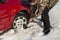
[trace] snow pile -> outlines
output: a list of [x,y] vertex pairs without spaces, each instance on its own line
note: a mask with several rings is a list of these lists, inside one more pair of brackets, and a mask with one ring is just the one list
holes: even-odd
[[1,36],[0,37],[1,40],[29,40],[27,38],[31,39],[35,37],[41,32],[42,32],[43,29],[38,25],[36,24],[38,23],[33,23],[33,22],[29,24],[31,27],[27,29],[20,30],[19,32],[15,33],[14,30],[11,29],[10,31]]
[[57,4],[50,10],[49,14],[51,25],[54,27],[58,26],[60,23],[60,0],[59,0]]

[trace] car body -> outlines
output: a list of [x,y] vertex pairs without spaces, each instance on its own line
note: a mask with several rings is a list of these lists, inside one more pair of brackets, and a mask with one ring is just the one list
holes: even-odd
[[18,12],[22,11],[26,11],[28,13],[29,17],[29,19],[32,15],[32,13],[30,13],[30,10],[28,6],[26,6],[22,5],[22,4],[21,0],[4,0],[5,2],[4,3],[0,3],[0,31],[8,29],[12,27],[12,23],[16,15],[17,13],[18,15]]

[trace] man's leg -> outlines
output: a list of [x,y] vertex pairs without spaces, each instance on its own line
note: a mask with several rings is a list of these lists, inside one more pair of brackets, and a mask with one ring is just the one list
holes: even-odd
[[49,27],[50,28],[51,27],[50,24],[49,17],[48,13],[50,9],[49,9],[46,7],[41,16],[42,18],[42,20],[44,24],[44,30],[43,31],[46,36],[50,31]]

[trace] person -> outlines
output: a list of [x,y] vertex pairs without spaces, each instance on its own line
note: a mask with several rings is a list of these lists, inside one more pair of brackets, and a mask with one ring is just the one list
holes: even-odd
[[[44,29],[43,32],[46,35],[50,32],[50,28],[51,28],[50,21],[49,21],[49,15],[48,15],[50,9],[55,5],[56,1],[53,1],[53,3],[52,3],[52,0],[40,0],[40,1],[37,1],[37,0],[29,0],[29,2],[31,6],[33,6],[36,5],[39,2],[40,5],[39,11],[40,11],[41,17],[43,18],[41,19],[43,22],[44,23]],[[34,7],[31,9],[34,10],[32,11],[34,13],[33,11],[35,10]],[[53,5],[52,5],[53,4]]]
[[[51,28],[50,24],[49,17],[48,13],[50,9],[48,8],[48,4],[46,4],[50,1],[46,0],[41,0],[39,1],[35,0],[31,2],[30,5],[34,7],[34,5],[38,4],[38,2],[40,2],[40,6],[41,6],[39,9],[42,19],[42,20],[44,24],[44,28],[43,32],[45,35],[49,33],[50,31],[50,26]],[[34,9],[36,8],[32,8],[34,14]]]
[[[43,0],[43,1],[41,5],[42,6],[42,14],[41,14],[42,19],[41,19],[43,22],[44,23],[44,29],[43,32],[46,35],[50,32],[50,30],[52,28],[50,24],[48,12],[49,13],[50,10],[55,4],[58,1],[55,1],[55,3],[53,3],[53,5],[52,5],[52,1],[51,0]],[[53,2],[54,2],[54,1]]]
[[[31,1],[30,5],[33,6],[39,3],[40,7],[39,5],[39,14],[41,14],[41,19],[42,17],[41,21],[42,19],[44,26],[43,33],[46,35],[49,33],[51,28],[52,28],[50,24],[49,17],[48,12],[49,14],[50,9],[56,4],[58,0],[35,0]],[[34,7],[32,10],[34,11]],[[33,11],[33,13],[34,13],[34,12]]]

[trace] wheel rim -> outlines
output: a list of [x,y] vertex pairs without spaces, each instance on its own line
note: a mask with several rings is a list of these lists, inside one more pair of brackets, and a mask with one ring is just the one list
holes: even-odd
[[24,25],[28,24],[27,23],[27,20],[24,16],[20,16],[16,18],[15,19],[13,23],[13,28],[17,30],[20,30],[24,29],[23,26]]

